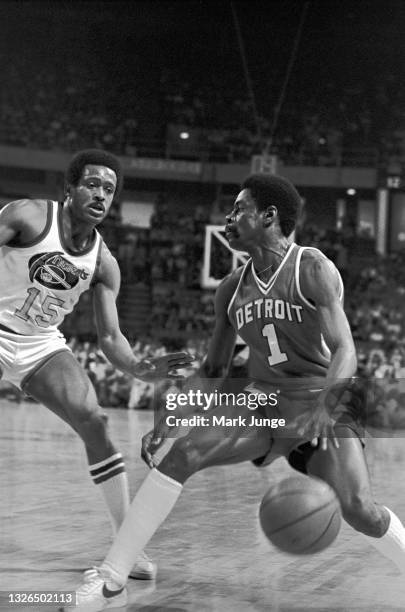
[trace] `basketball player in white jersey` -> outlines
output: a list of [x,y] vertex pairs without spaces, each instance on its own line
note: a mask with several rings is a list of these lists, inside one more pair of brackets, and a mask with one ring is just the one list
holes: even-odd
[[[205,418],[204,426],[194,426],[186,436],[178,438],[156,468],[153,455],[168,436],[173,423],[166,413],[153,431],[143,438],[143,456],[152,469],[135,496],[127,515],[105,560],[92,579],[77,591],[79,605],[75,612],[97,612],[112,606],[126,605],[126,578],[137,556],[173,508],[187,479],[196,472],[210,466],[231,464],[249,460],[258,465],[268,464],[279,456],[285,456],[294,468],[325,480],[336,492],[346,521],[405,572],[405,529],[396,515],[373,500],[356,411],[356,391],[350,383],[343,398],[336,390],[343,381],[350,382],[356,371],[355,347],[342,304],[343,286],[335,266],[317,249],[300,247],[289,238],[296,224],[300,202],[299,194],[290,182],[279,176],[253,175],[244,182],[227,219],[226,235],[231,247],[250,254],[249,262],[225,278],[216,293],[216,323],[206,360],[201,369],[201,379],[193,382],[195,390],[210,391],[207,378],[214,378],[213,387],[226,374],[238,333],[250,348],[248,385],[245,404],[221,405],[204,412],[200,405],[199,416]],[[249,400],[277,389],[278,402],[257,403],[255,412],[249,409]],[[288,427],[275,429],[261,426],[261,418],[251,420],[255,413],[257,417],[284,418]],[[172,414],[178,417],[191,416],[196,408],[178,406]],[[333,419],[328,410],[337,406],[340,414]],[[331,396],[335,398],[335,406],[330,404]]]
[[[100,347],[111,362],[122,371],[147,382],[164,377],[191,360],[185,353],[170,354],[150,361],[137,362],[129,344],[120,331],[115,300],[119,291],[120,277],[118,265],[95,228],[107,215],[115,195],[119,193],[122,182],[122,167],[117,157],[103,151],[88,150],[80,152],[72,159],[66,174],[66,200],[62,203],[43,200],[22,200],[9,203],[0,212],[0,378],[10,382],[47,407],[70,425],[82,439],[85,445],[91,478],[101,489],[108,507],[114,531],[120,526],[129,505],[128,483],[122,456],[110,439],[106,426],[106,417],[99,407],[94,389],[88,377],[73,355],[58,327],[68,313],[72,311],[81,294],[89,288],[93,290],[95,315]],[[151,580],[155,575],[156,566],[141,552],[135,561],[133,577]]]

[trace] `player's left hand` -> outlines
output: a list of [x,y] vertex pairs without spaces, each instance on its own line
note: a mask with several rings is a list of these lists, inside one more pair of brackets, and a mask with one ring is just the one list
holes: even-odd
[[310,438],[312,446],[316,447],[320,446],[320,450],[327,450],[328,446],[328,441],[331,440],[335,448],[339,448],[339,443],[334,430],[334,421],[329,414],[326,408],[320,407],[315,410],[302,414],[296,419],[294,423],[297,433],[301,437]]
[[170,353],[163,356],[139,362],[135,367],[133,373],[134,377],[146,382],[152,382],[166,378],[184,379],[183,375],[177,373],[177,370],[187,368],[195,361],[194,357],[185,352],[178,352],[176,353]]
[[167,425],[166,415],[156,423],[156,424],[153,430],[144,435],[142,439],[141,456],[144,461],[151,469],[157,466],[157,463],[154,456],[157,451],[165,442],[169,436],[170,432],[174,436],[178,428]]

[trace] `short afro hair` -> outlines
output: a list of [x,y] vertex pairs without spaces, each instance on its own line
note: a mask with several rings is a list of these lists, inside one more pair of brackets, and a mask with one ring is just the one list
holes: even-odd
[[123,172],[120,160],[114,155],[106,151],[97,149],[88,149],[77,152],[70,161],[66,171],[65,178],[66,183],[75,186],[77,186],[82,176],[83,170],[86,165],[95,165],[108,167],[116,173],[117,183],[115,196],[119,195],[123,182]]
[[241,189],[249,189],[252,196],[256,203],[258,210],[264,210],[273,205],[277,207],[278,211],[280,228],[284,236],[289,236],[296,226],[300,212],[302,203],[301,197],[296,189],[291,182],[282,176],[263,174],[252,174],[242,184]]

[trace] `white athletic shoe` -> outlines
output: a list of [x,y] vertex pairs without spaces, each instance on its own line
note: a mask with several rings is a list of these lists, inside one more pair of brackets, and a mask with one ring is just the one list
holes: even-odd
[[145,552],[141,552],[139,556],[129,575],[130,578],[141,580],[153,580],[156,578],[157,570],[157,565],[147,556]]
[[103,610],[124,607],[127,603],[127,592],[125,586],[120,587],[114,583],[108,573],[100,570],[99,568],[92,568],[84,572],[84,582],[76,592],[76,604],[68,607],[59,608],[59,612],[99,612]]

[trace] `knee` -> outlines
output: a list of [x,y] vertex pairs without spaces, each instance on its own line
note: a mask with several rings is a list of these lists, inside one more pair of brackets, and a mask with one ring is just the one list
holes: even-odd
[[181,438],[174,443],[170,451],[163,459],[159,465],[159,470],[180,482],[184,482],[188,478],[194,473],[198,471],[202,465],[203,459],[202,455],[194,440]]
[[92,445],[93,443],[97,443],[106,439],[107,435],[107,430],[108,418],[106,414],[98,410],[86,409],[80,411],[80,412],[75,425],[75,429],[86,445]]
[[367,495],[358,494],[351,496],[348,500],[341,501],[343,517],[349,525],[358,531],[368,536],[377,537],[382,537],[387,529],[387,522],[383,508],[379,506]]

